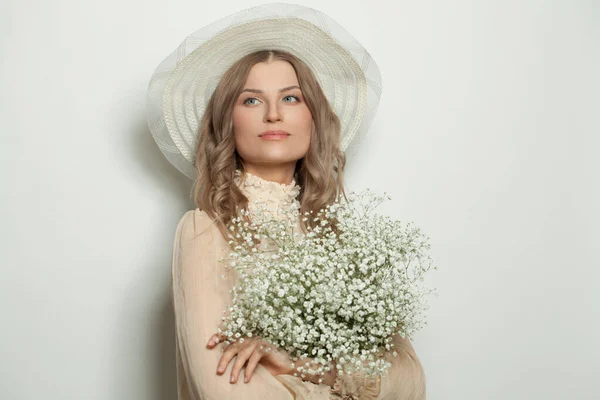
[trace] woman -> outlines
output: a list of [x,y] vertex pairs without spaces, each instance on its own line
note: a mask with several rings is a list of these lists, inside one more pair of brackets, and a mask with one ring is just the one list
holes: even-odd
[[[360,375],[338,376],[332,370],[320,384],[314,376],[296,377],[286,351],[269,348],[259,337],[222,347],[222,337],[216,334],[223,313],[232,299],[230,291],[238,279],[235,274],[222,276],[223,266],[218,261],[227,253],[226,224],[245,207],[252,211],[260,201],[273,209],[299,202],[301,213],[311,210],[316,211],[330,203],[343,191],[343,171],[346,160],[344,139],[356,135],[361,123],[365,120],[364,111],[348,113],[332,107],[316,76],[304,60],[310,61],[309,50],[295,50],[298,56],[262,43],[265,31],[252,40],[238,30],[233,37],[257,44],[256,50],[248,52],[248,46],[235,54],[245,54],[227,66],[200,112],[164,94],[183,81],[172,78],[186,76],[181,67],[169,75],[170,81],[161,86],[163,116],[167,130],[177,150],[169,155],[156,130],[152,131],[165,155],[184,173],[191,171],[173,153],[179,154],[192,163],[197,180],[193,191],[196,208],[185,213],[177,226],[173,251],[173,303],[176,320],[178,399],[425,399],[425,380],[422,367],[408,339],[395,338],[398,356],[389,358],[392,365],[386,378],[368,379]],[[201,114],[193,157],[186,157],[185,147],[176,145],[182,130],[194,131],[185,118],[175,119],[187,110],[193,115]],[[290,16],[289,11],[284,18],[271,20],[273,40],[282,45],[283,28],[275,24]],[[350,59],[345,55],[336,57],[334,50],[324,49],[337,65]],[[181,108],[169,117],[165,104]],[[246,32],[256,33],[256,25],[246,25]],[[189,55],[177,65],[192,65]],[[220,34],[222,39],[242,24]],[[323,31],[307,26],[317,36]],[[349,89],[360,83],[344,82]],[[266,5],[270,11],[283,5]],[[307,222],[297,222],[304,230]],[[341,122],[338,113],[344,116]]]

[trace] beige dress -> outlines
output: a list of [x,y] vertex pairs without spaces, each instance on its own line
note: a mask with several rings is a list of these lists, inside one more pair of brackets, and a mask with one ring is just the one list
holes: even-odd
[[[216,369],[222,354],[220,345],[212,349],[206,348],[207,340],[214,334],[221,321],[222,313],[233,297],[229,291],[235,283],[236,277],[233,273],[222,278],[223,264],[218,261],[228,250],[228,246],[217,227],[204,211],[197,209],[186,211],[178,224],[174,240],[172,266],[172,298],[176,321],[177,379],[179,400],[233,400],[350,399],[425,400],[425,376],[420,362],[409,340],[396,336],[396,348],[398,356],[389,358],[392,364],[387,376],[375,381],[362,379],[358,375],[339,378],[333,388],[323,384],[316,384],[291,375],[272,376],[262,365],[258,365],[249,384],[243,382],[244,367],[236,384],[228,383],[235,358],[230,362],[224,374],[216,375]],[[249,199],[249,208],[258,201],[267,203],[269,208],[289,204],[297,200],[300,188],[293,180],[288,186],[267,180],[248,173],[247,178],[243,183],[236,176],[236,182]]]

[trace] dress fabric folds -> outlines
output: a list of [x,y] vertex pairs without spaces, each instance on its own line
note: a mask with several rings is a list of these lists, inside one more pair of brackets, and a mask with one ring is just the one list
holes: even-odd
[[[226,371],[221,375],[216,374],[217,365],[222,355],[221,344],[211,350],[205,345],[220,325],[223,312],[232,300],[231,288],[236,284],[237,276],[234,272],[223,277],[223,264],[218,260],[227,254],[228,245],[215,224],[205,212],[197,208],[188,211],[182,216],[177,226],[173,246],[172,271],[172,303],[175,314],[177,383],[178,400],[319,400],[334,399],[373,400],[377,399],[394,400],[425,400],[425,377],[421,363],[409,340],[396,335],[395,340],[398,356],[388,358],[392,364],[387,376],[377,380],[365,379],[357,374],[338,378],[333,388],[324,384],[316,384],[291,375],[273,376],[259,363],[250,382],[243,383],[244,367],[236,384],[229,383],[230,374],[236,357],[230,362]],[[240,179],[240,173],[236,174],[236,182],[249,200],[249,210],[258,202],[263,202],[274,208],[290,205],[295,202],[301,188],[293,181],[287,185],[265,180],[247,172],[245,181]]]

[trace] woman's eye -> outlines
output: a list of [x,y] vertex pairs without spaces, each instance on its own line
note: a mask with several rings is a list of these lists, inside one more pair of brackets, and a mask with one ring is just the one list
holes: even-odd
[[249,98],[245,100],[243,104],[249,104],[248,102],[252,100],[258,100],[255,98]]
[[[285,102],[297,102],[299,101],[299,97],[292,95],[288,95],[283,98]],[[248,98],[242,103],[245,105],[254,105],[258,103],[254,103],[251,101],[255,101],[258,102],[258,99],[256,98]],[[288,101],[287,99],[293,99],[292,101]]]
[[297,96],[289,95],[287,96],[285,96],[284,99],[288,98],[292,98],[296,100],[294,101],[299,101],[299,98]]

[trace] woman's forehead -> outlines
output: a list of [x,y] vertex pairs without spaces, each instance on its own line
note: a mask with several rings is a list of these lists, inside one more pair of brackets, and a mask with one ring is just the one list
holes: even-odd
[[247,78],[245,88],[267,91],[279,91],[292,86],[299,86],[297,75],[292,65],[285,61],[278,60],[267,63],[262,62],[255,64],[251,69]]

